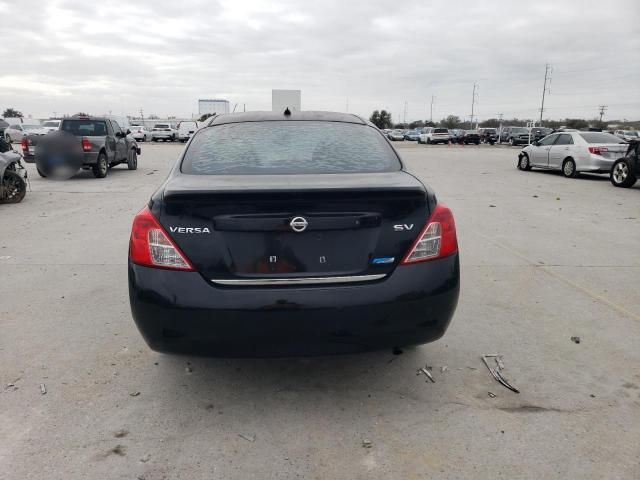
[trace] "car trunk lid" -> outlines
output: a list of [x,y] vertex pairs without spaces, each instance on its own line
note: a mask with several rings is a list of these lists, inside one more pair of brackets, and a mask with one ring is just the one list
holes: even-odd
[[386,275],[399,263],[424,224],[430,212],[429,198],[423,185],[409,174],[400,171],[388,173],[301,175],[179,175],[169,180],[165,187],[159,220],[167,232],[205,278],[216,281],[263,279],[271,280]]

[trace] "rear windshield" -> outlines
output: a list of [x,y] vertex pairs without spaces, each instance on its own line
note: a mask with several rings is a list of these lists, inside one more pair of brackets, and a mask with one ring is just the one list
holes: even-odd
[[76,136],[106,136],[107,134],[106,124],[104,121],[86,120],[65,120],[62,124],[61,130],[68,132]]
[[608,133],[600,132],[582,132],[578,134],[587,142],[591,144],[604,143],[615,143],[613,144],[624,143],[619,137]]
[[528,133],[528,130],[525,128],[517,127],[519,128],[513,128],[511,129],[512,133]]
[[198,131],[185,154],[181,168],[182,172],[187,174],[208,175],[296,174],[317,174],[387,172],[401,170],[401,165],[396,155],[379,131],[368,126],[336,122],[294,121],[271,121],[228,124],[205,128]]
[[168,124],[157,124],[152,128],[160,128],[169,129],[170,127],[170,125]]
[[448,130],[444,128],[437,128],[432,132],[437,134],[440,133],[448,133]]
[[59,122],[57,121],[48,121],[43,123],[43,127],[57,127],[59,126]]
[[483,132],[486,133],[496,133],[496,129],[494,128],[485,128]]

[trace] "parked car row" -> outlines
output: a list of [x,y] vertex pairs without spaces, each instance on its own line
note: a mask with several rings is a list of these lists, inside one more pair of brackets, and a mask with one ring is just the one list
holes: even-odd
[[517,169],[529,172],[532,168],[561,171],[565,177],[573,178],[582,173],[608,173],[613,185],[619,187],[630,187],[637,181],[638,169],[638,148],[640,142],[634,141],[629,143],[617,136],[606,132],[574,131],[555,132],[523,148],[518,157]]

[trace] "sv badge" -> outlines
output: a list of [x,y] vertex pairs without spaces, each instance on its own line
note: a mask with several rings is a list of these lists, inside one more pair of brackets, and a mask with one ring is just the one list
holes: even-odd
[[413,229],[414,225],[415,224],[398,224],[393,226],[394,230],[398,232],[401,231],[409,231]]

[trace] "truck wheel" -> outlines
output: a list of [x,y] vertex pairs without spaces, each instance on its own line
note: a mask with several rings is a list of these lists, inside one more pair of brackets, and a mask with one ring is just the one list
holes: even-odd
[[510,145],[512,146],[516,146],[516,142],[515,142],[514,138],[511,138],[510,141]]
[[108,170],[109,165],[107,159],[106,154],[103,152],[99,154],[96,163],[92,167],[93,174],[97,178],[104,178],[107,176]]
[[135,149],[131,149],[128,156],[127,161],[127,165],[129,170],[136,170],[137,168],[137,153]]
[[574,160],[570,158],[566,159],[565,159],[562,165],[562,171],[564,176],[568,178],[574,178],[577,176],[576,165]]
[[615,162],[610,172],[610,180],[613,185],[617,187],[628,188],[632,186],[636,183],[637,179],[635,172],[631,163],[628,158],[622,158]]
[[1,188],[0,189],[0,203],[18,203],[22,201],[26,193],[26,182],[19,174],[11,170],[5,170]]

